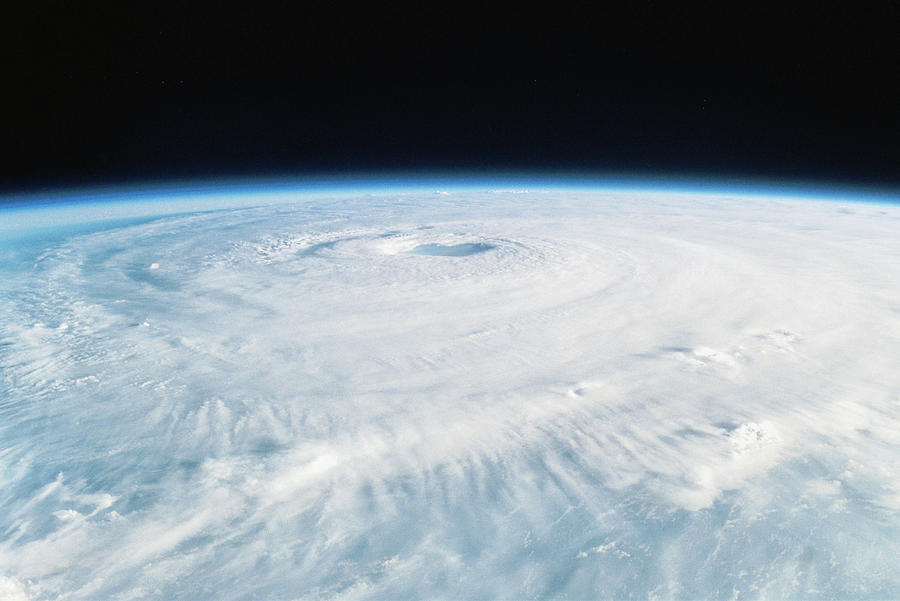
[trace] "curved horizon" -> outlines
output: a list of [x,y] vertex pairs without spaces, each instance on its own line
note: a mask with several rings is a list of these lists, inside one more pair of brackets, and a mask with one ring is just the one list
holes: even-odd
[[0,205],[45,204],[65,202],[82,198],[91,198],[101,201],[125,194],[143,198],[164,195],[238,194],[263,191],[315,193],[319,192],[426,191],[434,189],[489,189],[499,188],[565,189],[726,194],[802,197],[845,200],[862,199],[874,202],[900,202],[900,186],[873,183],[862,180],[848,181],[842,179],[715,175],[711,176],[672,172],[638,172],[622,173],[585,170],[432,170],[362,171],[338,174],[327,172],[318,174],[166,178],[75,185],[27,186],[0,192]]

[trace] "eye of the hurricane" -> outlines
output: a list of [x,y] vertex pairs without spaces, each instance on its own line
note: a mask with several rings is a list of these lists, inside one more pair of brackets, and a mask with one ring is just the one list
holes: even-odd
[[496,248],[494,245],[485,243],[464,243],[452,245],[446,245],[431,243],[419,245],[407,252],[413,254],[439,256],[451,256],[455,257],[468,256],[489,251]]

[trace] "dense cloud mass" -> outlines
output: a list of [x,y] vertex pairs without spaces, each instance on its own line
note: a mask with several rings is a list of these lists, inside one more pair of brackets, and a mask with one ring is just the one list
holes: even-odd
[[9,242],[0,271],[0,595],[11,599],[624,598],[897,598],[900,591],[900,295],[900,206],[767,197],[561,190],[296,196],[296,202],[228,207],[100,225],[63,236],[51,231]]

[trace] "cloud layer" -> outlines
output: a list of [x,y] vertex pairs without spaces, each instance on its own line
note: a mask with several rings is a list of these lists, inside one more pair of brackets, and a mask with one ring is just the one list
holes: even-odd
[[889,598],[900,594],[894,562],[900,550],[900,212],[893,206],[708,195],[561,191],[346,196],[173,216],[56,239],[43,237],[32,260],[6,264],[0,275],[0,591],[14,598],[312,599],[317,598]]

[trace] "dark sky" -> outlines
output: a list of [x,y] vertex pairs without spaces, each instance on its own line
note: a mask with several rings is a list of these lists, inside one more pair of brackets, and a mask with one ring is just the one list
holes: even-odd
[[362,11],[351,3],[302,12],[267,11],[249,2],[243,12],[193,9],[112,9],[47,2],[6,13],[2,34],[3,136],[7,157],[0,165],[0,190],[197,177],[328,174],[381,171],[458,170],[567,170],[625,174],[662,172],[692,176],[754,176],[895,186],[900,182],[900,121],[898,117],[898,2],[823,4],[821,9],[728,4],[714,10],[688,11],[672,3],[635,2],[615,9],[575,7],[547,3],[533,12],[520,4],[488,9],[371,7]]

